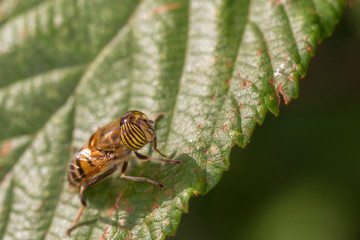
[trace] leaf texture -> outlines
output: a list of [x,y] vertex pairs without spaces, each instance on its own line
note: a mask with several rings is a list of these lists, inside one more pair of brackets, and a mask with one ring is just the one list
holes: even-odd
[[[229,168],[229,154],[234,143],[243,147],[248,143],[255,126],[262,123],[268,111],[278,116],[278,106],[281,98],[287,103],[298,96],[298,79],[304,75],[317,44],[330,34],[339,20],[345,4],[343,0],[181,0],[103,1],[47,0],[17,1],[5,0],[0,3],[0,124],[2,133],[0,137],[0,239],[65,239],[65,230],[72,224],[81,203],[68,188],[66,181],[67,165],[72,156],[71,149],[81,148],[97,128],[119,117],[131,108],[143,111],[150,117],[161,111],[164,115],[156,124],[158,148],[172,157],[185,161],[181,166],[151,162],[140,163],[132,159],[128,174],[134,176],[145,176],[167,185],[164,191],[152,185],[120,179],[118,173],[86,191],[89,204],[78,228],[73,232],[71,239],[162,239],[175,233],[182,214],[187,211],[189,198],[194,195],[207,193],[216,185],[225,170]],[[148,146],[141,151],[155,155]],[[118,209],[113,208],[115,201],[120,205]]]

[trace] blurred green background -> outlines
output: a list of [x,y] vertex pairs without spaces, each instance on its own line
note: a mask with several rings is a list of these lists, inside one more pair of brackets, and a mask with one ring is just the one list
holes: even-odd
[[189,212],[182,219],[176,236],[168,239],[208,239],[275,240],[337,240],[360,239],[360,27],[360,4],[358,0],[352,8],[347,10],[332,36],[324,41],[318,48],[315,56],[311,61],[307,76],[300,81],[300,93],[298,99],[281,108],[281,114],[276,118],[269,113],[262,127],[256,128],[250,143],[245,149],[234,148],[231,155],[231,169],[225,173],[217,187],[205,196],[200,196],[191,200]]

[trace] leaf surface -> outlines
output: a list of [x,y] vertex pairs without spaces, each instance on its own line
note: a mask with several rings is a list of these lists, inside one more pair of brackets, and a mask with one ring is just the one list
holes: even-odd
[[[89,203],[78,228],[71,234],[73,239],[160,239],[175,233],[182,214],[187,211],[189,198],[195,194],[204,194],[215,186],[229,165],[229,154],[234,143],[243,147],[248,143],[255,126],[262,123],[268,110],[278,116],[278,106],[281,98],[287,103],[298,96],[298,79],[305,75],[310,58],[314,53],[317,43],[330,34],[339,20],[345,4],[342,0],[301,0],[296,1],[260,0],[191,0],[165,1],[155,0],[104,2],[103,0],[83,1],[68,0],[46,1],[18,1],[4,0],[0,4],[0,125],[2,132],[0,154],[0,239],[63,239],[81,205],[79,200],[68,188],[66,181],[67,165],[72,156],[71,149],[81,148],[97,128],[119,117],[131,108],[143,111],[150,117],[161,111],[163,115],[156,124],[158,148],[172,157],[185,161],[182,166],[152,162],[139,163],[133,158],[127,175],[147,177],[167,185],[165,191],[149,184],[120,179],[119,172],[85,192]],[[156,156],[149,145],[141,151]],[[113,208],[117,200],[119,208]]]

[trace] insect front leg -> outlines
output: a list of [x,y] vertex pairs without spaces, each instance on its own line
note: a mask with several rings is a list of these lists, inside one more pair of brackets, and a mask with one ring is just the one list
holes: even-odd
[[84,192],[86,189],[94,185],[100,181],[113,173],[117,170],[118,166],[119,165],[114,165],[114,166],[102,174],[93,179],[81,186],[80,191],[80,195],[82,206],[77,214],[75,221],[73,223],[72,227],[67,230],[66,233],[69,236],[71,234],[72,230],[76,228],[80,218],[81,217],[83,212],[87,206],[87,203],[86,198]]
[[153,156],[144,155],[137,152],[135,152],[136,157],[141,161],[145,161],[152,160],[164,162],[178,164],[183,164],[183,161],[179,160],[166,159],[151,157]]
[[164,115],[162,112],[158,112],[153,118],[153,122],[156,123],[159,118]]
[[125,162],[122,167],[122,169],[121,178],[130,179],[130,180],[146,182],[153,184],[163,189],[166,187],[166,186],[158,182],[154,181],[153,180],[142,177],[138,177],[130,176],[125,175],[128,166],[128,162]]
[[153,149],[157,152],[162,156],[166,158],[167,158],[167,156],[159,151],[157,148],[157,144],[156,137],[153,142]]

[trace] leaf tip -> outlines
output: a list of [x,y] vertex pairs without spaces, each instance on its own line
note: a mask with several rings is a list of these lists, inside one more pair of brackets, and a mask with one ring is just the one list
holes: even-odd
[[280,105],[281,99],[281,95],[283,99],[285,104],[287,105],[290,101],[288,97],[284,91],[284,82],[282,82],[277,86],[276,90],[276,94],[278,103],[278,110]]

